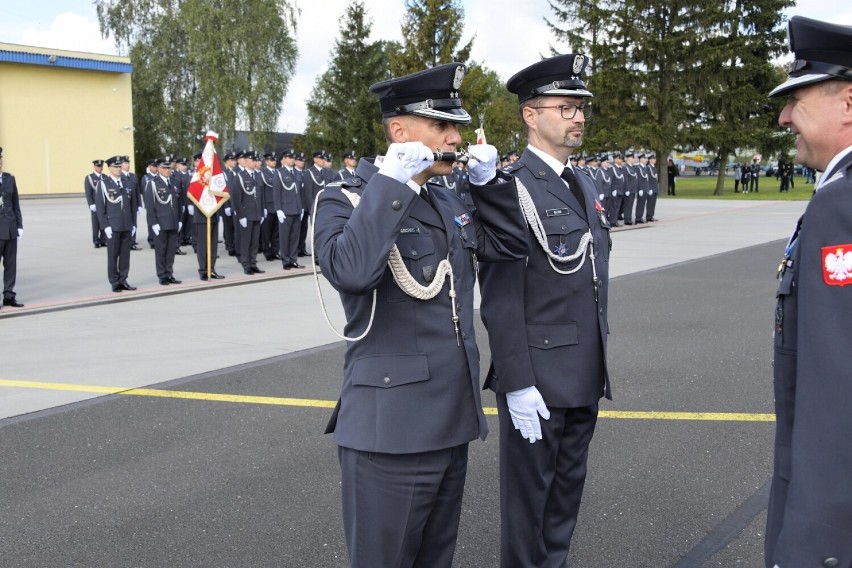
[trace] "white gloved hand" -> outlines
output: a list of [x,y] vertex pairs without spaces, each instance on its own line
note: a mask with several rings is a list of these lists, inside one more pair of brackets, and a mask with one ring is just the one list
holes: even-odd
[[279,210],[277,210],[276,213],[279,223],[283,223],[285,219],[285,215],[283,211]]
[[300,219],[301,221],[304,217],[305,211],[303,208],[300,213]]
[[239,222],[242,228],[247,228],[247,218],[244,217],[239,219]]
[[649,197],[653,195],[653,191],[651,189],[650,191],[649,189],[648,194]]
[[629,190],[628,192],[627,190],[625,193],[625,196],[629,196],[630,194]]
[[111,240],[113,232],[111,227],[106,227],[104,228],[104,232],[109,240],[110,238]]
[[485,144],[479,144],[468,147],[468,154],[472,157],[468,162],[469,181],[475,185],[481,186],[492,180],[496,175],[496,169],[498,158],[497,150],[494,146]]
[[152,225],[152,229],[155,235],[158,236],[159,236],[161,228],[159,224],[154,224],[156,225]]
[[181,209],[181,214],[184,214],[186,211],[186,206],[182,206]]
[[507,402],[511,418],[515,429],[520,431],[523,438],[528,439],[531,444],[542,438],[539,415],[547,421],[550,417],[550,413],[543,399],[535,386],[507,393]]
[[193,205],[189,205],[188,207],[188,211],[190,216],[194,216],[194,214],[195,210]]
[[268,215],[268,211],[265,207],[263,210],[263,216],[265,219]]
[[179,233],[182,229],[182,224],[183,226],[182,222],[179,222],[178,231]]
[[614,189],[611,193],[612,196],[615,197],[617,196],[617,191],[615,190]]
[[137,214],[140,215],[142,214],[143,209],[141,205],[140,205],[137,210]]
[[89,210],[90,208],[91,212],[96,212],[96,207],[93,203],[92,205],[89,205]]
[[136,226],[134,226],[132,227],[131,236],[134,237],[135,237],[136,233]]
[[598,200],[602,203],[604,200],[604,194],[599,194]]
[[22,228],[18,228],[17,231],[18,237],[16,237],[20,240],[22,238],[23,234],[23,230]]
[[229,217],[232,215],[231,209],[230,207],[226,207],[225,210],[225,214],[228,218]]
[[408,142],[406,143],[393,143],[389,145],[378,173],[396,180],[404,184],[431,166],[434,160],[434,154],[430,149],[420,142]]
[[638,194],[639,196],[643,196],[644,194],[643,190],[639,190]]

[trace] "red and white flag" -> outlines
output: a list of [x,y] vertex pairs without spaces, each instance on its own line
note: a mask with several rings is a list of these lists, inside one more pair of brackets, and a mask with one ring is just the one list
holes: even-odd
[[225,178],[220,165],[214,142],[218,140],[218,134],[209,130],[205,137],[206,144],[200,160],[192,177],[188,191],[189,197],[204,214],[209,217],[218,210],[222,203],[228,199],[228,191]]
[[476,136],[477,136],[477,140],[476,144],[478,145],[483,144],[481,145],[487,144],[484,128],[481,124],[481,126],[475,130]]

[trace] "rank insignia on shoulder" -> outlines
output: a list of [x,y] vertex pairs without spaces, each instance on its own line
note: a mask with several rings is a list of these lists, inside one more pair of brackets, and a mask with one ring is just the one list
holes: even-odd
[[455,222],[458,226],[463,227],[472,223],[471,215],[467,212],[466,212],[454,217]]
[[828,285],[835,286],[844,286],[852,283],[852,244],[844,244],[842,245],[835,245],[826,247],[822,247],[822,266],[824,282]]
[[568,255],[568,249],[565,243],[561,242],[559,244],[554,247],[554,253],[559,256],[563,257]]
[[418,227],[404,227],[399,230],[400,235],[409,234],[419,234],[420,232],[420,228]]
[[562,216],[569,215],[571,211],[567,208],[561,208],[559,209],[549,209],[545,210],[547,217]]

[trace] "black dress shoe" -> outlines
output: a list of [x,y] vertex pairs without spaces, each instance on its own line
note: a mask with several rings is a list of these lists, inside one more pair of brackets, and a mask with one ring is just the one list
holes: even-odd
[[267,271],[258,268],[258,267],[254,266],[256,267],[252,267],[252,271],[257,274],[265,273]]
[[94,248],[102,248],[100,247],[104,246],[99,243],[94,243]]
[[117,285],[112,287],[112,291],[115,292],[121,292],[125,289],[120,285]]
[[629,225],[627,226],[633,225],[633,222],[625,222],[625,225]]
[[305,268],[304,266],[297,263],[298,262],[294,262],[289,265],[293,268],[297,268],[298,269]]
[[225,277],[215,272],[212,272],[211,274],[211,278],[214,279],[224,279]]
[[167,278],[160,278],[159,280],[159,284],[162,285],[168,285],[171,283],[169,279]]
[[649,217],[648,221],[650,222],[654,222],[658,221],[658,219],[654,217]]
[[126,282],[120,284],[123,290],[131,291],[136,290],[138,288],[130,285]]
[[18,308],[23,307],[25,305],[19,302],[14,298],[4,298],[2,304],[5,306],[9,306]]
[[236,256],[236,251],[234,250],[229,250],[228,253],[229,256]]
[[302,250],[303,251],[299,251],[297,256],[300,257],[307,257],[308,255],[308,253],[307,252]]
[[292,264],[288,263],[286,263],[282,265],[284,270],[289,270],[292,268]]
[[206,273],[200,273],[199,276],[200,280],[205,281],[207,281],[208,280],[207,275]]
[[183,282],[179,280],[178,280],[172,276],[169,276],[167,279],[170,284],[180,284]]
[[136,251],[142,250],[138,245],[134,244],[131,246],[131,250]]
[[250,275],[254,275],[255,273],[252,269],[248,268],[244,268],[244,274]]
[[645,222],[645,221],[641,219],[637,219],[639,220],[636,220],[636,224],[644,224]]
[[176,255],[185,255],[188,253],[186,253],[179,248],[177,248],[175,252]]

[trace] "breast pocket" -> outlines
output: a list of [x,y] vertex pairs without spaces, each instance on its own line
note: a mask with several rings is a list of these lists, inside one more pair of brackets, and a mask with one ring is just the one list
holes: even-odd
[[[436,255],[434,243],[430,234],[415,233],[400,235],[397,239],[396,244],[405,267],[414,279],[423,286],[429,286],[435,277],[439,260]],[[389,291],[389,300],[394,301],[412,300],[410,296],[400,289],[398,285],[393,283]]]
[[549,251],[560,256],[569,256],[575,253],[582,237],[588,230],[588,226],[573,212],[567,215],[547,217],[542,217],[541,221],[546,233],[547,242]]

